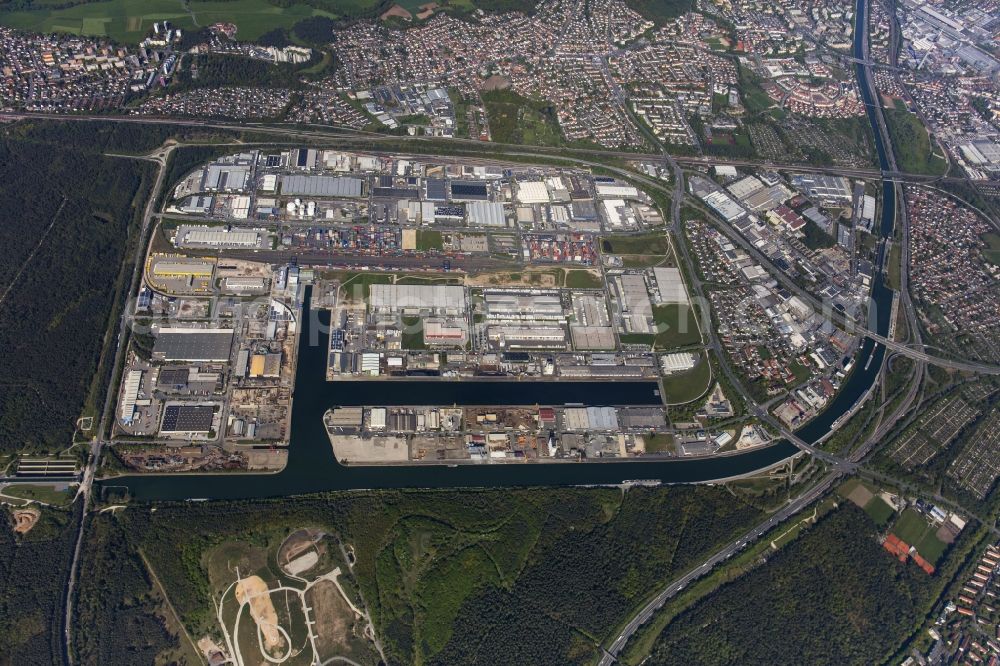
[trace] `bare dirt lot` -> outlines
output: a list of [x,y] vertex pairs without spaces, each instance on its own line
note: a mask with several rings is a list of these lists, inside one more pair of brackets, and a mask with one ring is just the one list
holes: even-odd
[[237,584],[235,593],[237,601],[242,604],[246,603],[250,605],[251,614],[260,629],[264,639],[265,649],[271,651],[284,645],[284,640],[278,630],[278,617],[269,593],[267,584],[258,576],[251,576],[240,580]]
[[850,500],[862,509],[873,499],[873,495],[871,491],[863,485],[859,484],[852,491],[848,496],[849,501]]
[[314,567],[325,550],[327,545],[321,541],[316,544],[316,540],[320,533],[316,530],[302,529],[293,533],[282,543],[277,556],[277,560],[282,570],[289,574],[298,576]]
[[548,270],[533,270],[483,273],[466,276],[465,285],[475,287],[521,287],[544,288],[554,288],[559,286],[556,272],[563,269],[550,269]]
[[352,630],[357,618],[332,581],[323,580],[312,587],[307,594],[307,601],[312,608],[316,623],[315,630],[317,637],[317,650],[323,658],[345,654],[351,651]]
[[409,21],[413,18],[411,13],[400,5],[394,5],[380,16],[382,20],[387,20],[392,17],[400,18]]
[[12,513],[15,523],[14,532],[22,535],[28,533],[36,524],[41,514],[39,510],[35,508],[27,508],[25,509],[14,509]]

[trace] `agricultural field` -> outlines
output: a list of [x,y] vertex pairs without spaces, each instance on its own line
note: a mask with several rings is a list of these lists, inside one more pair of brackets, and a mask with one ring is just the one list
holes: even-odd
[[[43,33],[63,33],[108,37],[120,43],[137,43],[150,31],[154,22],[168,20],[176,27],[188,31],[223,21],[235,23],[238,28],[237,38],[250,41],[276,28],[290,29],[301,20],[314,16],[336,17],[336,14],[321,10],[304,3],[294,3],[284,8],[265,0],[218,0],[183,3],[173,0],[105,0],[62,7],[35,2],[30,9],[0,12],[0,24],[27,31]],[[377,3],[371,0],[352,0],[346,4],[345,9],[374,7]]]

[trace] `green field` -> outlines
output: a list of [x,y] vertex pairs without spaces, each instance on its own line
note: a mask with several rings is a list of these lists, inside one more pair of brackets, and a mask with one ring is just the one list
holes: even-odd
[[601,288],[603,284],[601,277],[587,270],[578,269],[578,270],[568,269],[565,273],[565,287],[573,289],[588,289]]
[[402,320],[403,331],[401,344],[403,349],[412,350],[426,349],[426,344],[423,337],[423,330],[422,319],[418,316],[412,317],[403,317]]
[[701,343],[701,336],[693,308],[689,305],[673,304],[666,305],[654,306],[653,311],[654,319],[658,332],[655,339],[655,346],[659,349],[674,349]]
[[896,243],[891,246],[888,262],[888,286],[894,290],[899,290],[901,283],[901,244]]
[[661,392],[664,396],[667,404],[680,404],[690,402],[702,396],[709,390],[712,376],[710,363],[702,356],[697,365],[692,369],[688,371],[671,375],[663,378],[661,382]]
[[0,493],[8,496],[37,501],[57,506],[61,506],[68,505],[72,495],[66,490],[58,490],[53,486],[21,484],[14,484],[3,487]]
[[600,239],[602,252],[612,254],[654,256],[664,256],[670,249],[670,245],[665,233],[661,232],[615,236],[605,236]]
[[676,451],[676,446],[674,436],[670,434],[657,434],[653,435],[643,435],[643,439],[645,444],[645,450],[649,453],[657,453],[672,452]]
[[947,168],[947,161],[936,153],[927,131],[918,117],[904,109],[885,109],[886,123],[895,149],[899,168],[904,172],[923,174],[942,174]]
[[324,279],[339,280],[341,287],[340,297],[349,301],[363,301],[369,298],[371,284],[392,284],[396,276],[384,273],[337,271],[328,271],[323,273]]
[[440,250],[443,246],[442,235],[440,231],[419,229],[417,232],[417,249],[422,251],[433,250]]
[[524,145],[558,146],[564,143],[553,106],[545,101],[530,100],[508,90],[485,91],[482,96],[489,120],[492,138],[495,142]]
[[910,545],[915,545],[922,537],[929,527],[927,522],[921,515],[911,508],[907,508],[902,513],[899,519],[893,527],[892,532],[898,537]]
[[947,547],[936,536],[934,527],[921,514],[910,508],[906,508],[892,529],[893,533],[908,544],[916,547],[921,556],[932,564],[937,564]]
[[886,525],[894,513],[893,509],[883,500],[876,495],[864,508],[865,511],[869,516],[877,525],[882,526]]
[[988,244],[988,248],[984,251],[984,255],[987,261],[995,265],[1000,265],[1000,234],[994,233],[988,233],[982,239]]
[[[189,31],[223,21],[235,23],[238,27],[237,37],[244,40],[252,40],[275,28],[289,29],[300,20],[313,16],[336,16],[305,4],[294,4],[288,7],[279,7],[265,0],[241,0],[201,2],[190,2],[188,6],[197,20],[197,27],[180,0],[108,0],[82,4],[60,9],[50,9],[36,3],[36,9],[0,12],[0,24],[27,31],[43,33],[66,33],[93,36],[106,36],[121,43],[134,43],[140,41],[151,29],[154,22],[168,20],[176,27]],[[348,0],[344,9],[362,9],[376,5],[370,0]]]

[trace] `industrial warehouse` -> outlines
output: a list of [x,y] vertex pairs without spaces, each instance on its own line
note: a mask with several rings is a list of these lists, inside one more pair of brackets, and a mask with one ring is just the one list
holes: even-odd
[[[664,410],[657,407],[567,406],[499,407],[374,406],[355,407],[334,407],[324,414],[324,424],[338,460],[346,464],[397,464],[415,462],[479,463],[530,462],[567,462],[585,459],[613,459],[656,456],[658,452],[647,449],[647,443],[652,447],[670,431]],[[762,445],[768,437],[760,428],[749,427],[729,430],[691,432],[679,437],[676,442],[681,455],[709,454],[727,443],[741,449]]]
[[[313,308],[331,315],[325,373],[329,381],[482,380],[587,381],[661,381],[692,376],[695,419],[678,431],[665,408],[583,404],[534,408],[350,407],[331,409],[325,422],[338,458],[345,462],[549,461],[711,453],[723,447],[770,441],[765,432],[745,439],[738,430],[714,432],[699,419],[728,410],[726,398],[713,388],[706,354],[681,348],[701,342],[686,283],[655,228],[664,219],[648,196],[629,183],[575,169],[468,164],[307,148],[273,152],[253,150],[217,159],[195,170],[176,185],[164,210],[184,214],[184,220],[163,219],[144,264],[144,284],[135,306],[136,319],[151,322],[148,332],[133,340],[119,390],[114,441],[135,444],[121,460],[132,471],[279,469],[287,454],[300,318],[308,286]],[[652,262],[629,262],[609,250],[621,244],[643,253],[646,238],[665,255]]]
[[[134,306],[136,320],[156,320],[140,337],[133,336],[119,393],[114,440],[123,444],[143,442],[143,447],[129,449],[120,456],[123,464],[133,471],[258,470],[281,469],[287,457],[292,386],[294,378],[297,313],[302,291],[299,266],[273,265],[235,258],[191,257],[175,254],[152,254],[146,262],[145,283]],[[212,230],[204,233],[230,235],[242,232]]]

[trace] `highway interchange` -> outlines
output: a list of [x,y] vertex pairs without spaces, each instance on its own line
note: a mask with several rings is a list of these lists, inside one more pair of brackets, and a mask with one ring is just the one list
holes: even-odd
[[[938,177],[899,173],[893,160],[890,170],[826,167],[714,158],[672,156],[666,153],[644,154],[610,151],[529,148],[502,144],[484,145],[477,141],[453,141],[464,148],[490,151],[515,158],[558,159],[580,165],[605,169],[671,196],[671,225],[676,238],[680,239],[680,209],[684,196],[684,167],[703,167],[718,164],[812,171],[861,178],[880,178],[896,183],[930,183],[956,181],[965,182],[964,178]],[[715,552],[695,568],[667,585],[623,625],[615,639],[605,646],[601,666],[611,666],[630,639],[670,598],[735,554],[824,495],[846,474],[856,471],[862,460],[911,405],[920,382],[912,381],[906,397],[892,415],[885,416],[872,435],[846,457],[836,457],[799,438],[775,421],[765,408],[749,401],[751,411],[803,450],[825,462],[830,467],[825,477],[752,529]],[[193,125],[211,129],[253,131],[300,140],[354,144],[360,141],[393,145],[401,141],[418,147],[441,145],[418,138],[388,136],[329,128],[282,127],[205,121],[109,116],[69,117],[56,114],[0,113],[0,119],[9,121],[32,118],[74,122],[106,121],[150,124]],[[999,366],[934,356],[926,351],[918,338],[911,343],[896,341],[842,318],[839,323],[852,332],[865,335],[892,352],[915,359],[914,376],[924,372],[926,363],[951,369],[995,375],[1000,373]],[[128,294],[137,292],[143,260],[157,217],[155,205],[163,186],[170,154],[179,144],[173,144],[141,158],[158,164],[157,177],[143,217]],[[107,435],[105,428],[114,407],[114,393],[109,393],[78,491],[90,511],[91,490]],[[626,169],[594,161],[602,158],[664,162],[673,174],[673,190],[668,192],[663,183]],[[69,648],[73,590],[78,573],[84,522],[81,518],[69,580],[65,617],[67,655],[73,654]],[[126,347],[128,318],[124,314],[118,324],[113,367],[121,368]],[[692,293],[700,298],[704,296],[685,243],[679,239],[675,246],[693,278]],[[719,340],[709,326],[708,344],[724,359]],[[720,364],[735,387],[742,385],[727,363]],[[908,321],[914,322],[912,307],[907,296],[903,305]],[[887,136],[879,111],[879,132]],[[907,232],[904,213],[904,246]]]

